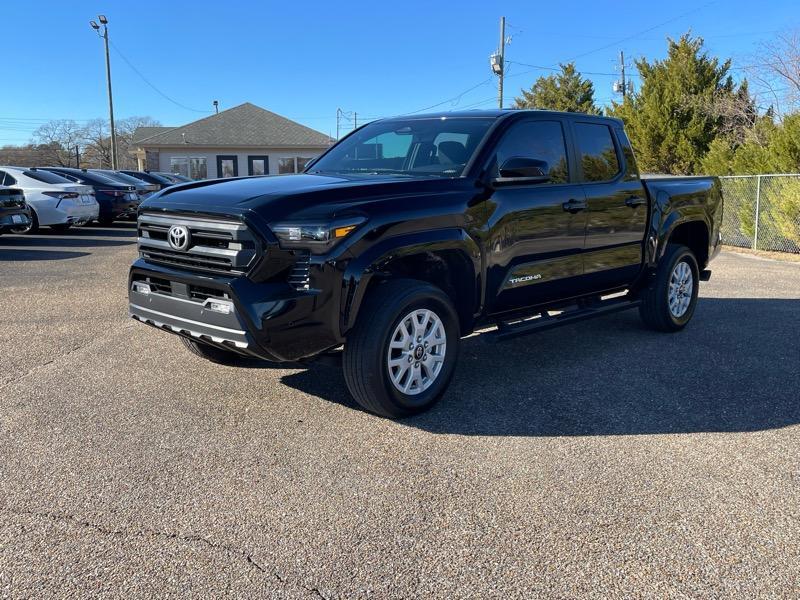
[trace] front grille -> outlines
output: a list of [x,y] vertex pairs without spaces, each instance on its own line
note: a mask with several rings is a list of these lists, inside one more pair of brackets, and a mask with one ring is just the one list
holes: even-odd
[[[211,273],[239,276],[245,274],[256,260],[260,252],[258,241],[254,234],[242,222],[144,213],[138,217],[138,239],[140,255],[147,261],[174,267]],[[185,226],[189,233],[189,246],[184,250],[176,250],[168,242],[168,232],[173,225]]]

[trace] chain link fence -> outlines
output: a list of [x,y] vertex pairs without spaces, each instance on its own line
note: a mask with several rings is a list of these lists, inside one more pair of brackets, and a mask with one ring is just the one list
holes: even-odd
[[722,229],[722,240],[724,244],[761,250],[800,253],[800,174],[778,174],[772,175],[738,176],[720,176],[724,201],[724,213]]

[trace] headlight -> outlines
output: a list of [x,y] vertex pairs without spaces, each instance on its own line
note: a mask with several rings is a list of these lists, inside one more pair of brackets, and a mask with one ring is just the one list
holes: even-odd
[[353,232],[365,219],[351,219],[346,221],[330,223],[277,223],[269,226],[272,231],[278,239],[281,247],[289,249],[308,249],[315,253],[325,252]]

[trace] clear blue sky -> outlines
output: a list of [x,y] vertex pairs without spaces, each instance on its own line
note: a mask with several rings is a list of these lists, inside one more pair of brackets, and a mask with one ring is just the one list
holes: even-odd
[[[628,1],[510,2],[401,2],[227,1],[159,2],[148,0],[128,2],[6,0],[2,7],[3,37],[6,57],[0,107],[0,144],[27,142],[33,129],[47,119],[108,117],[102,43],[87,23],[101,12],[109,18],[113,77],[116,116],[148,115],[167,125],[180,125],[211,113],[213,99],[219,99],[222,110],[249,101],[327,133],[335,133],[337,106],[365,118],[410,112],[441,103],[437,110],[495,106],[496,78],[490,76],[488,58],[498,45],[498,18],[505,14],[512,42],[507,48],[507,61],[549,66],[575,58],[580,71],[613,74],[620,48],[632,62],[635,57],[661,58],[665,53],[665,38],[690,30],[705,37],[710,52],[734,59],[734,67],[750,63],[758,43],[769,39],[777,30],[800,26],[800,8],[795,0],[767,0],[755,4],[741,0],[679,0],[651,3]],[[544,71],[512,63],[505,86],[509,100]],[[611,101],[613,75],[592,75],[600,104]],[[152,84],[183,107],[170,102],[145,83],[119,52]]]

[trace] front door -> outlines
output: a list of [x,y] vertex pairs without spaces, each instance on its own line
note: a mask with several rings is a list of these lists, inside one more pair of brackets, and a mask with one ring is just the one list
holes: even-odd
[[550,181],[537,183],[507,181],[501,186],[496,186],[486,204],[490,212],[486,242],[487,270],[487,307],[492,314],[543,303],[572,295],[576,291],[583,272],[582,254],[586,221],[584,187],[575,179],[567,150],[567,132],[561,120],[543,117],[522,120],[512,124],[497,146],[497,156],[492,168],[495,172],[509,158],[531,158],[545,162]]
[[217,155],[217,177],[221,178],[238,177],[238,157],[235,155]]
[[583,186],[588,204],[584,261],[584,285],[587,291],[601,291],[627,285],[637,277],[641,268],[643,257],[643,245],[648,216],[647,195],[639,178],[630,152],[622,152],[628,140],[616,138],[611,127],[603,123],[575,121],[573,125],[574,136]]

